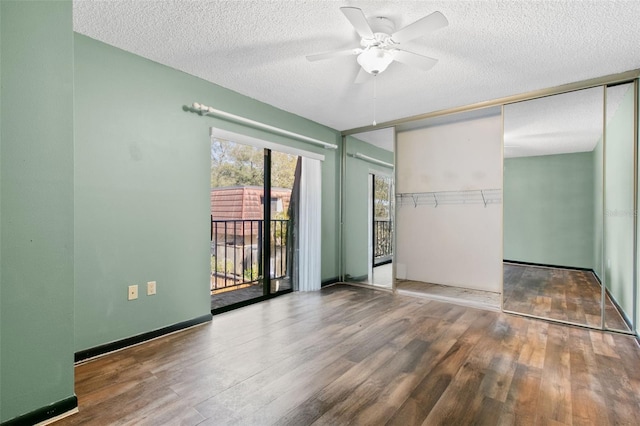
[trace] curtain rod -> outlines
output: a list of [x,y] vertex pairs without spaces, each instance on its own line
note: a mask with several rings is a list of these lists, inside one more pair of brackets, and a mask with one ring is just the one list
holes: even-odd
[[366,155],[359,152],[357,152],[353,154],[349,154],[350,156],[366,161],[391,168],[395,167],[394,166],[393,164],[382,161]]
[[254,127],[255,128],[268,131],[277,134],[291,137],[325,147],[327,149],[337,149],[337,145],[329,143],[313,138],[286,130],[250,119],[213,108],[209,106],[195,102],[192,105],[192,109],[204,114],[210,114]]

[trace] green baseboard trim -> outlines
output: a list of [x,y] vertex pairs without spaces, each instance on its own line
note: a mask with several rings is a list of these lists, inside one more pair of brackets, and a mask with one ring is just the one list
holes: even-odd
[[208,314],[196,318],[159,329],[113,342],[76,352],[74,358],[76,363],[88,359],[121,349],[171,333],[197,325],[206,322],[211,321],[212,315]]
[[25,426],[37,424],[56,417],[75,409],[78,407],[78,402],[77,397],[74,395],[70,397],[20,416],[10,420],[1,423],[2,426]]

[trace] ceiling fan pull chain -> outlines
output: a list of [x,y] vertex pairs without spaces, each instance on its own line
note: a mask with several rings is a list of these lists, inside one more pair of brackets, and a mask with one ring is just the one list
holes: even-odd
[[374,74],[373,82],[374,88],[373,93],[374,91],[373,102],[373,126],[377,126],[376,117],[377,89],[377,74]]

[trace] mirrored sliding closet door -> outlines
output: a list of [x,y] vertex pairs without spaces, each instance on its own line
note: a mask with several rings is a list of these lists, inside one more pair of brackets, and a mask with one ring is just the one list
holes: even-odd
[[604,159],[604,225],[603,240],[604,256],[602,270],[597,273],[604,278],[603,295],[605,301],[604,310],[604,326],[608,329],[627,332],[634,329],[633,319],[635,306],[634,299],[635,264],[636,258],[635,251],[636,191],[635,160],[636,156],[635,145],[635,88],[633,83],[606,87],[605,113],[606,121]]
[[597,87],[505,105],[503,110],[504,128],[504,253],[503,310],[593,328],[631,332],[635,315],[635,286],[636,184],[635,83],[608,87]]
[[394,203],[394,128],[388,128],[346,137],[345,141],[343,195],[343,280],[348,281],[392,289],[393,281],[393,239],[394,223],[393,219]]

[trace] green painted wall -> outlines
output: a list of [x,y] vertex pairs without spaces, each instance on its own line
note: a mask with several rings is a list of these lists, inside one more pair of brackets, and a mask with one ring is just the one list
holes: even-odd
[[534,157],[510,158],[504,160],[504,259],[565,266],[593,268],[593,232],[594,226],[593,203],[593,153],[564,154]]
[[[322,170],[323,203],[322,220],[322,279],[337,277],[337,218],[339,155],[337,150],[328,150],[216,119],[184,111],[183,106],[199,102],[243,116],[333,143],[341,143],[338,132],[194,77],[83,36],[75,34],[75,104],[76,124],[75,163],[75,260],[76,351],[111,342],[207,314],[210,310],[209,281],[209,220],[210,150],[209,127],[214,126],[321,153],[326,156]],[[140,285],[139,300],[127,301],[127,285]],[[157,296],[146,296],[144,289],[148,280],[157,280]]]
[[628,90],[613,116],[607,123],[605,145],[605,207],[604,222],[605,230],[604,251],[605,283],[611,294],[626,314],[630,320],[633,316],[633,226],[635,213],[634,208],[634,160],[633,156],[634,148],[634,107],[633,103],[634,97],[633,90]]
[[0,156],[1,187],[0,241],[2,290],[0,327],[2,336],[0,421],[5,421],[74,396],[73,355],[73,263],[73,54],[72,1],[4,1],[0,3],[1,77],[2,88]]
[[[344,224],[344,257],[345,261],[344,268],[345,276],[360,280],[367,277],[368,269],[367,247],[368,243],[368,206],[369,202],[368,183],[368,176],[371,171],[376,171],[393,176],[393,169],[378,165],[347,155],[346,160],[345,191],[344,209],[345,213]],[[360,153],[393,164],[394,156],[392,152],[387,151],[350,136],[346,140],[346,149],[348,154]]]

